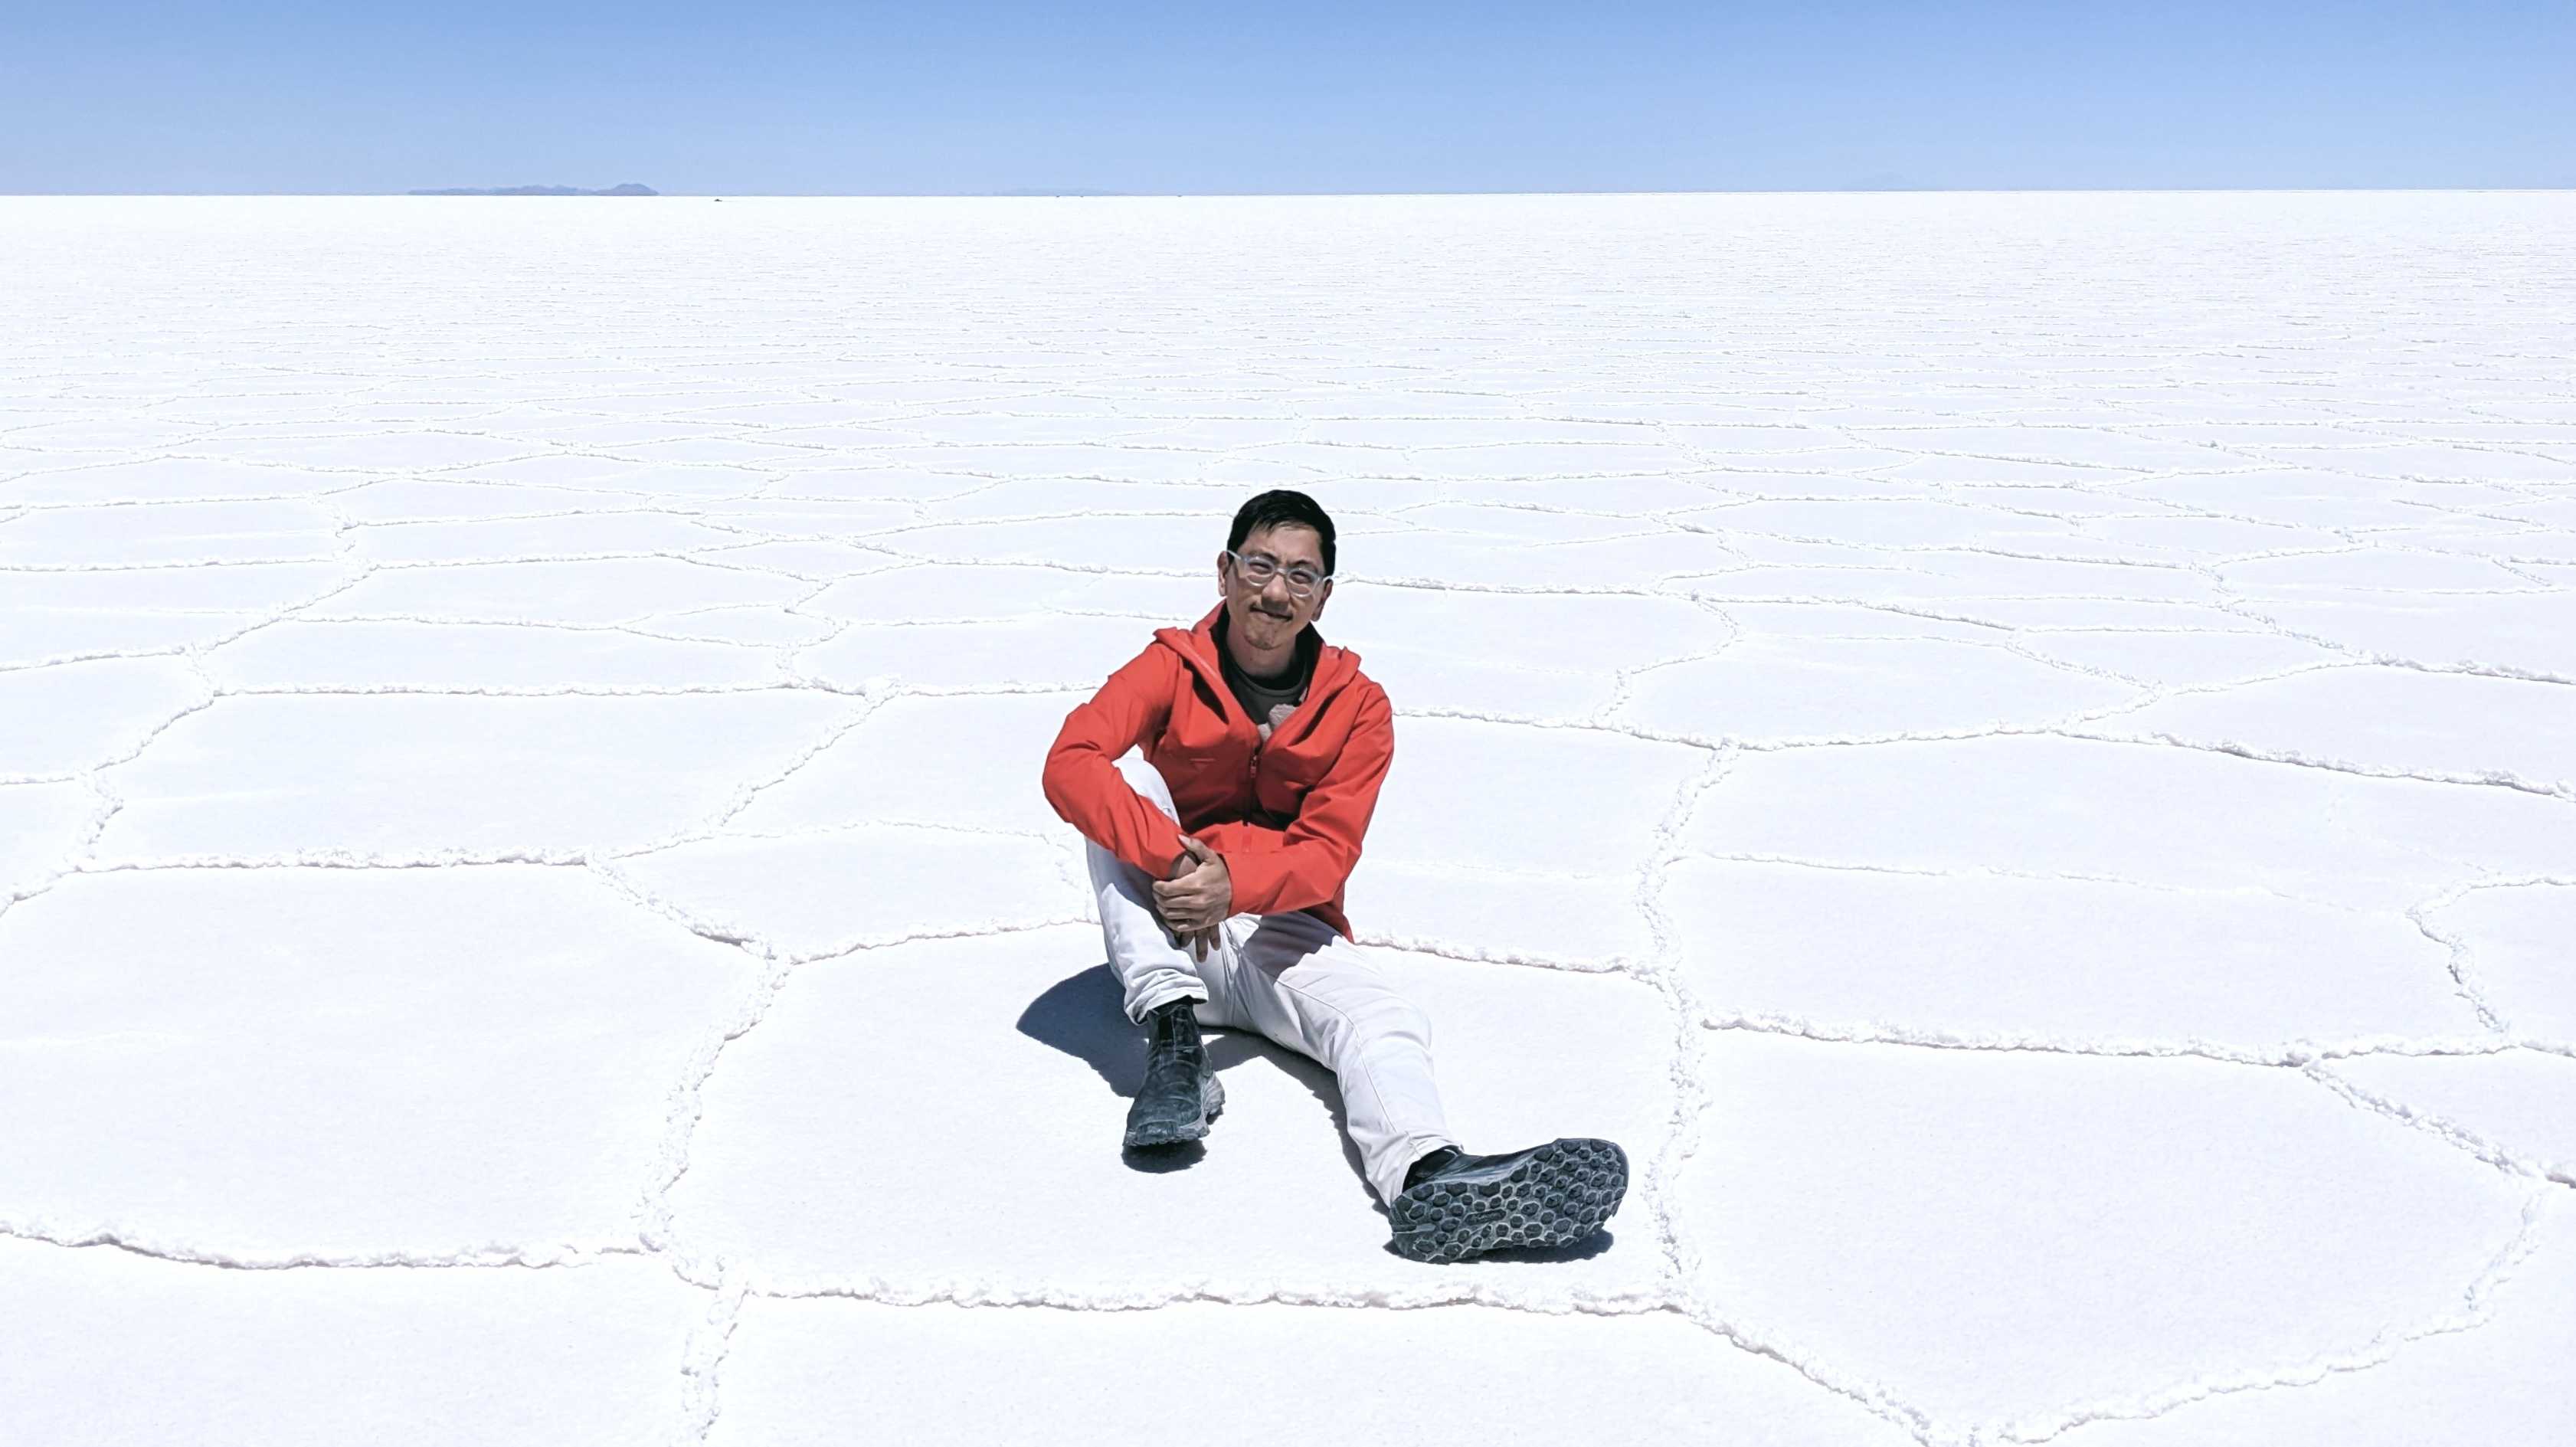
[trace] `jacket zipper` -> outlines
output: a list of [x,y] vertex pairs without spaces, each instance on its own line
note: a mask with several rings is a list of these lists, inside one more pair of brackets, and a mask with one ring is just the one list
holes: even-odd
[[[1242,717],[1254,734],[1254,742],[1247,761],[1247,779],[1253,787],[1255,808],[1259,808],[1257,781],[1263,745],[1257,725],[1243,708],[1223,679],[1221,665],[1212,671],[1202,660],[1185,654],[1219,701],[1221,710]],[[1283,727],[1316,703],[1317,693],[1316,681],[1310,679],[1308,690],[1289,719],[1278,726]]]

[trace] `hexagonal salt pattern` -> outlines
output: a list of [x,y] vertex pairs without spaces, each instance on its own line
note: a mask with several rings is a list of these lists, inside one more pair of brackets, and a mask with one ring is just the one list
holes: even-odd
[[97,846],[103,856],[123,860],[322,859],[563,858],[600,846],[641,845],[727,813],[754,784],[784,773],[857,712],[853,702],[829,695],[772,690],[717,694],[486,697],[398,692],[342,695],[276,694],[226,698],[178,722],[149,754],[107,772],[110,785],[126,801]]
[[1453,958],[1490,960],[1582,970],[1600,970],[1652,960],[1658,951],[1648,919],[1638,905],[1637,879],[1622,874],[1490,869],[1403,861],[1374,861],[1352,879],[1348,901],[1358,939]]
[[2576,877],[2539,877],[2477,885],[2457,892],[2424,912],[2428,930],[2451,946],[2456,969],[2467,987],[2504,1029],[2524,1038],[2576,1049],[2576,970],[2570,970],[2570,939],[2576,939]]
[[654,1441],[683,1413],[683,1352],[704,1297],[651,1262],[617,1259],[540,1271],[518,1269],[225,1271],[115,1251],[0,1240],[0,1287],[13,1309],[0,1315],[0,1415],[18,1440],[74,1447],[180,1440],[209,1447],[320,1447],[355,1442],[424,1447],[466,1442],[538,1447]]
[[1227,1441],[1283,1447],[1318,1441],[1681,1441],[1711,1432],[1786,1447],[1904,1447],[1912,1438],[1854,1403],[1820,1391],[1779,1363],[1735,1348],[1668,1312],[1610,1318],[1461,1306],[1395,1311],[1185,1302],[1149,1312],[1087,1312],[933,1304],[911,1308],[820,1298],[757,1301],[747,1306],[724,1365],[724,1410],[708,1440],[712,1447],[841,1443],[861,1438],[1008,1441],[1041,1420],[1051,1441],[1109,1447],[1136,1439],[1140,1398],[1157,1363],[1188,1378],[1194,1401],[1225,1412]]
[[13,1108],[0,1115],[0,1153],[13,1162],[0,1228],[67,1241],[102,1239],[190,1258],[266,1265],[327,1258],[544,1261],[633,1242],[644,1198],[664,1177],[670,1089],[745,1002],[755,975],[744,956],[640,911],[585,870],[501,865],[470,869],[195,869],[78,875],[0,917],[0,957],[10,961],[9,1012],[0,1031],[0,1077]]
[[1676,1224],[1693,1251],[1689,1289],[1707,1311],[1783,1357],[1904,1403],[1945,1437],[2042,1438],[2100,1414],[2148,1410],[2247,1382],[2295,1379],[2318,1361],[2367,1359],[2387,1333],[2428,1331],[2451,1320],[2519,1238],[2534,1190],[2434,1138],[2350,1107],[2291,1070],[2186,1059],[2144,1060],[1816,1042],[1730,1031],[1709,1044],[1710,1111],[1675,1191]]
[[2165,888],[2256,889],[2342,908],[2370,910],[2426,904],[2490,871],[2541,872],[2576,858],[2576,812],[2557,799],[2522,791],[2367,776],[2198,750],[2040,734],[1744,753],[1704,799],[1679,836],[1686,849],[1719,857],[1938,872],[1981,870],[2029,876],[2121,880]]
[[2302,597],[2270,597],[2253,604],[2253,611],[2280,626],[2366,656],[2391,656],[2437,666],[2544,672],[2559,677],[2576,677],[2576,591],[2417,594],[2352,593]]
[[1042,840],[959,829],[866,824],[774,838],[721,834],[629,857],[614,866],[622,883],[713,938],[755,944],[765,953],[787,960],[815,959],[916,937],[987,933],[1083,919],[1090,913],[1088,877],[1065,852]]
[[0,908],[39,890],[60,875],[83,841],[108,815],[111,807],[95,793],[75,782],[0,784]]
[[[2576,1066],[2576,798],[2566,694],[2576,671],[2575,205],[2555,194],[2217,194],[657,201],[478,206],[399,198],[0,198],[0,921],[0,1300],[0,1437],[61,1441],[633,1443],[1148,1435],[1248,1396],[1235,1436],[1987,1444],[2547,1442],[2565,1438]],[[1220,1033],[1230,1104],[1201,1156],[1133,1170],[1116,1143],[1143,1050],[1104,971],[1080,842],[1038,788],[1045,747],[1106,672],[1209,606],[1230,517],[1267,487],[1308,491],[1339,526],[1325,638],[1356,653],[1396,707],[1397,753],[1346,894],[1353,931],[1428,1008],[1453,1125],[1479,1150],[1609,1134],[1635,1169],[1608,1236],[1558,1255],[1428,1268],[1394,1257],[1319,1067]],[[1137,1382],[1181,1382],[1180,1417],[1140,1418]]]
[[1656,834],[1683,783],[1705,769],[1706,754],[1695,748],[1598,730],[1533,729],[1480,719],[1397,719],[1394,758],[1364,847],[1375,858],[1420,865],[1458,865],[1565,873],[1633,872],[1643,867],[1656,845]]
[[655,635],[608,628],[536,628],[517,625],[356,622],[280,623],[209,651],[209,668],[222,685],[242,693],[324,688],[343,691],[411,689],[465,692],[551,692],[571,687],[594,691],[751,687],[784,681],[778,666],[750,650],[698,639]]
[[2400,912],[2344,909],[2255,889],[2153,887],[2114,881],[1686,858],[1667,873],[1664,907],[1673,920],[1682,970],[1712,1023],[1756,1021],[1803,1033],[1948,1043],[2056,1045],[2128,1053],[2198,1052],[2251,1060],[2291,1060],[2322,1050],[2477,1032],[2480,1017],[2447,972],[2448,951]]
[[2190,740],[2222,743],[2247,752],[2326,762],[2365,770],[2508,782],[2543,791],[2576,791],[2576,688],[2557,682],[2400,668],[2327,668],[2244,684],[2228,691],[2177,696],[2121,716],[2112,727]]
[[65,662],[49,667],[0,672],[0,779],[73,778],[141,751],[160,730],[207,702],[212,690],[182,663],[166,659],[140,658]]
[[2331,1078],[2351,1086],[2368,1103],[2403,1119],[2421,1122],[2490,1159],[2559,1183],[2576,1185],[2576,1055],[2562,1046],[2548,1049],[2526,1047],[2474,1054],[2372,1055],[2332,1062],[2327,1068]]
[[1689,660],[1640,676],[1616,716],[1666,736],[1817,742],[1923,732],[1978,732],[2004,723],[2037,724],[2132,700],[2136,686],[2015,653],[2000,646],[1913,639],[1777,639],[1754,637],[1705,660]]
[[2565,1364],[2576,1351],[2576,1211],[2562,1194],[2543,1203],[2533,1230],[2439,1329],[2388,1341],[2361,1369],[2302,1371],[2269,1388],[2212,1393],[2145,1419],[2104,1419],[2058,1439],[2078,1447],[2275,1447],[2287,1443],[2333,1443],[2340,1447],[2403,1447],[2445,1441],[2543,1443],[2576,1437],[2576,1394],[2567,1390]]
[[[1065,837],[1065,831],[1038,786],[1045,755],[1070,711],[1089,696],[1088,690],[897,696],[875,709],[795,773],[759,793],[732,822],[743,831],[767,833],[867,823],[979,828]],[[999,776],[1014,766],[1017,787]]]
[[[759,1027],[734,1042],[706,1086],[688,1171],[672,1192],[679,1251],[750,1272],[765,1290],[851,1290],[895,1299],[1143,1305],[1195,1297],[1349,1303],[1475,1300],[1550,1306],[1655,1300],[1663,1268],[1650,1205],[1632,1193],[1604,1242],[1570,1260],[1498,1262],[1463,1270],[1426,1267],[1393,1254],[1386,1221],[1338,1130],[1339,1100],[1328,1071],[1244,1032],[1210,1032],[1227,1102],[1199,1159],[1176,1170],[1139,1170],[1118,1147],[1128,1101],[1142,1078],[1144,1035],[1122,1015],[1096,926],[1077,925],[984,938],[914,942],[797,969]],[[1656,1150],[1674,1111],[1670,1013],[1656,992],[1624,978],[1447,961],[1382,951],[1383,966],[1432,1018],[1438,1076],[1452,1129],[1476,1151],[1506,1151],[1561,1136],[1607,1135],[1641,1160]],[[899,1260],[869,1242],[904,1242]]]

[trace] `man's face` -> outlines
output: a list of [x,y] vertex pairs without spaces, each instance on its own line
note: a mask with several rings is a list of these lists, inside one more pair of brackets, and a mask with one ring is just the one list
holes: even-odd
[[[1324,576],[1319,533],[1301,524],[1280,524],[1251,531],[1236,552],[1253,566],[1245,569],[1221,551],[1218,558],[1220,588],[1228,613],[1230,636],[1248,649],[1265,653],[1290,646],[1305,626],[1321,614],[1332,587],[1331,579]],[[1319,575],[1313,589],[1301,598],[1291,587],[1291,572]],[[1247,574],[1258,571],[1264,559],[1273,567],[1269,577],[1256,586]]]

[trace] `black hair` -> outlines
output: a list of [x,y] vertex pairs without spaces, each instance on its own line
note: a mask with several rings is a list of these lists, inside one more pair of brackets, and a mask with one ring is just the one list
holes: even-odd
[[1328,576],[1335,570],[1335,526],[1320,505],[1305,493],[1278,488],[1258,495],[1246,502],[1234,516],[1227,544],[1228,551],[1239,551],[1249,534],[1260,529],[1283,524],[1302,525],[1318,532],[1324,573]]

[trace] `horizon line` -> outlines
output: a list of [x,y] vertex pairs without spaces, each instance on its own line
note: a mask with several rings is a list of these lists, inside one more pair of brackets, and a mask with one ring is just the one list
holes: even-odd
[[1151,191],[1068,190],[783,192],[771,191],[658,192],[650,196],[425,194],[417,190],[247,191],[20,191],[0,190],[0,199],[243,199],[276,198],[398,199],[451,202],[460,200],[603,201],[633,202],[680,199],[965,199],[990,200],[1161,199],[1285,199],[1596,196],[1805,195],[2231,194],[2238,193],[2548,193],[2576,191],[2576,181],[2554,184],[2506,185],[2389,185],[2345,184],[2152,186],[1842,186],[1723,188],[1491,190],[1401,190]]

